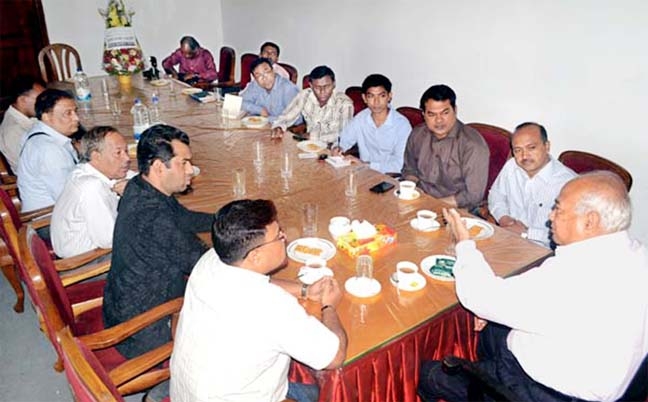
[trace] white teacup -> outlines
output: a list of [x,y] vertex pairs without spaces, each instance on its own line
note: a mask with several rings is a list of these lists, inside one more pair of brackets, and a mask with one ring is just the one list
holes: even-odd
[[434,228],[440,226],[436,220],[437,215],[434,211],[428,210],[418,210],[417,213],[417,218],[416,225],[419,230],[426,230]]
[[329,227],[328,228],[331,235],[335,239],[350,232],[352,228],[351,229],[350,219],[346,217],[341,216],[337,216],[330,219]]
[[406,180],[405,181],[401,181],[399,185],[399,195],[401,198],[408,199],[413,198],[416,190],[416,183],[412,181]]
[[402,261],[397,263],[396,268],[396,276],[399,283],[407,283],[410,281],[414,280],[418,277],[417,272],[418,274],[418,265],[412,262],[408,261]]
[[298,276],[299,280],[303,283],[308,285],[312,284],[316,282],[325,276],[332,276],[334,275],[332,270],[326,266],[326,260],[320,258],[314,257],[306,260],[305,265],[300,268]]

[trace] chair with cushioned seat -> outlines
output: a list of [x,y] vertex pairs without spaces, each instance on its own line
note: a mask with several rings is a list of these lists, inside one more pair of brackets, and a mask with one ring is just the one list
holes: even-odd
[[353,101],[354,111],[354,116],[358,114],[361,111],[367,107],[362,98],[362,88],[359,86],[350,86],[345,90],[345,94]]
[[218,82],[217,87],[223,88],[224,87],[230,87],[235,85],[235,74],[236,54],[234,49],[228,46],[224,46],[220,48],[219,59]]
[[278,64],[282,67],[288,72],[290,81],[294,83],[295,84],[297,84],[298,74],[298,70],[294,66],[284,63],[280,62],[276,63]]
[[[38,61],[42,78],[45,83],[56,81],[64,81],[72,77],[78,69],[82,69],[81,60],[79,54],[76,49],[69,45],[60,43],[57,43],[48,45],[41,49],[38,55]],[[74,65],[71,64],[74,60]]]
[[396,109],[396,110],[407,118],[413,128],[423,123],[424,121],[423,115],[420,109],[418,108],[407,106],[403,106]]
[[240,72],[240,76],[239,81],[233,86],[233,90],[235,87],[238,92],[243,91],[250,81],[251,77],[251,65],[259,56],[256,54],[249,53],[241,54],[240,66],[241,64]]
[[616,163],[603,157],[583,151],[569,150],[563,152],[559,155],[558,160],[571,169],[580,174],[595,170],[606,170],[616,173],[624,182],[628,191],[631,189],[633,181],[632,175],[624,168]]

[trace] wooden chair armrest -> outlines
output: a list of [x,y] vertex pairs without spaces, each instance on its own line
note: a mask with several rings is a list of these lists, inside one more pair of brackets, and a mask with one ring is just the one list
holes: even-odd
[[150,310],[136,316],[127,321],[107,329],[91,334],[79,337],[79,339],[91,349],[101,349],[113,346],[127,338],[154,322],[164,317],[180,311],[183,302],[183,298],[176,298],[153,308]]
[[2,183],[1,185],[0,183],[0,188],[8,192],[15,191],[17,190],[17,184],[15,183]]
[[110,267],[110,261],[99,263],[86,266],[70,272],[66,272],[60,275],[61,281],[64,287],[98,276],[109,271]]
[[64,258],[66,259],[55,260],[56,269],[60,272],[75,269],[92,261],[102,256],[109,254],[113,249],[105,249],[97,248],[95,249],[72,257]]
[[100,297],[92,299],[87,300],[72,305],[73,316],[77,317],[86,312],[96,308],[102,306],[103,302],[103,297]]
[[[173,347],[173,342],[169,342],[161,346],[129,360],[121,364],[109,372],[109,376],[120,392],[119,386],[130,380],[149,370],[170,357]],[[135,384],[129,383],[127,384],[131,387]],[[168,377],[168,369],[166,369],[167,375]],[[150,388],[150,384],[149,386],[145,388]]]
[[[17,177],[14,175],[7,174],[5,175],[1,175],[1,180],[3,184],[11,185],[15,185],[17,181]],[[13,195],[15,194],[10,194]]]
[[29,222],[35,230],[38,229],[46,227],[51,225],[51,219],[50,215],[45,217],[39,218],[34,219],[34,220]]
[[129,395],[134,393],[141,392],[154,386],[170,378],[170,371],[167,367],[163,369],[155,370],[143,374],[117,388],[122,395]]
[[[46,216],[51,214],[53,210],[53,206],[50,206],[23,213],[20,213],[20,218],[21,222],[25,223],[30,222],[38,218]],[[49,222],[49,217],[48,220]]]

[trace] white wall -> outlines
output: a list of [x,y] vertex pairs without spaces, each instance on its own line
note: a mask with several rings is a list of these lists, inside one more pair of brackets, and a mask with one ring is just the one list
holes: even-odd
[[[297,66],[301,76],[318,64],[328,64],[336,73],[339,88],[360,84],[365,76],[376,71],[386,74],[394,83],[394,105],[417,105],[421,93],[431,84],[448,83],[458,93],[459,117],[465,122],[480,121],[512,129],[518,122],[533,120],[543,123],[548,129],[554,156],[567,149],[580,149],[603,155],[623,165],[633,174],[635,181],[631,193],[635,207],[633,233],[648,244],[648,166],[643,155],[648,143],[642,122],[648,103],[648,55],[645,44],[648,33],[648,2],[641,0],[614,2],[607,0],[536,1],[530,0],[456,0],[450,3],[427,0],[330,0],[325,2],[309,0],[285,0],[271,3],[249,0],[125,0],[135,10],[134,25],[141,44],[146,52],[162,58],[176,47],[181,35],[192,34],[205,46],[214,50],[225,44],[233,46],[239,55],[245,52],[257,52],[262,41],[273,40],[282,46],[281,60]],[[96,9],[106,6],[107,0],[43,0],[51,42],[67,42],[79,49],[86,69],[90,74],[99,74],[104,27]]]
[[[206,48],[217,51],[214,57],[218,58],[217,50],[221,47],[223,40],[221,3],[217,0],[185,1],[165,0],[125,0],[126,7],[135,11],[132,21],[137,37],[146,56],[156,56],[161,67],[161,60],[178,47],[180,38],[185,35],[192,35]],[[105,74],[101,67],[105,24],[97,9],[107,7],[108,0],[42,0],[49,37],[51,43],[60,42],[71,44],[79,51],[85,71],[90,75]]]

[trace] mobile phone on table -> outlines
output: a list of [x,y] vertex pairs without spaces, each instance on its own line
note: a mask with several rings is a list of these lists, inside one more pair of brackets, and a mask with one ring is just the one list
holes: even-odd
[[396,186],[390,182],[384,181],[370,188],[370,192],[371,191],[375,193],[384,193],[394,188]]
[[293,139],[297,141],[303,141],[308,139],[308,137],[297,134],[293,134]]

